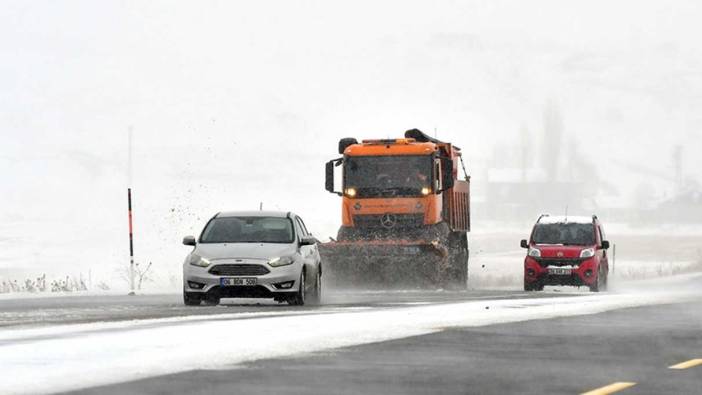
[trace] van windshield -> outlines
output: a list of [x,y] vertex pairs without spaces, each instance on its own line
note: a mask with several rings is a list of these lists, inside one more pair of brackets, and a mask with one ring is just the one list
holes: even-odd
[[222,217],[212,219],[207,225],[201,236],[200,243],[292,243],[294,236],[292,227],[292,223],[289,218],[273,217]]
[[595,241],[594,228],[592,224],[574,223],[555,223],[551,224],[536,224],[532,237],[534,244],[580,245],[594,245]]

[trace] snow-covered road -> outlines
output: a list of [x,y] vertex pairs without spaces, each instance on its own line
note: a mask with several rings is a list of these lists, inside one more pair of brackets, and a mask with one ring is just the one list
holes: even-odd
[[197,369],[231,368],[236,364],[266,358],[281,357],[421,335],[451,327],[476,326],[595,313],[629,307],[658,304],[681,303],[699,296],[696,292],[684,291],[642,292],[633,289],[625,293],[537,298],[485,299],[422,304],[408,303],[395,307],[357,306],[336,306],[307,310],[260,311],[200,316],[194,316],[25,328],[19,327],[0,330],[0,369],[3,373],[3,392],[12,394],[57,392]]

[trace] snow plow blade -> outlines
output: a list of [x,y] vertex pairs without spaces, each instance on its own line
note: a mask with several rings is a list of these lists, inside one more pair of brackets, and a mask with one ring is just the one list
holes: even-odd
[[448,260],[448,249],[437,241],[430,242],[338,241],[319,244],[319,249],[324,267],[323,278],[326,286],[338,289],[414,289],[418,288],[434,289],[443,287]]

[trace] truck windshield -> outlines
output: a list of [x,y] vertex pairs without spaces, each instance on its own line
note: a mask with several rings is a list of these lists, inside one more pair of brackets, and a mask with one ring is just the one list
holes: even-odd
[[293,243],[293,238],[292,224],[289,218],[273,217],[219,217],[211,220],[207,225],[201,236],[200,243]]
[[424,156],[408,156],[381,156],[347,157],[344,162],[344,170],[345,188],[355,188],[357,197],[398,197],[417,196],[421,195],[422,188],[431,188],[432,180],[432,157],[428,155]]
[[554,223],[552,224],[536,224],[532,237],[535,244],[549,244],[572,245],[595,245],[594,228],[592,224],[574,223]]

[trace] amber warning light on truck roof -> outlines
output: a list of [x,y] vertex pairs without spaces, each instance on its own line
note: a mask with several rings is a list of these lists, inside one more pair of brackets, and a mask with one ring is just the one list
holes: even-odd
[[363,145],[364,144],[376,145],[391,144],[408,144],[416,142],[416,140],[412,138],[402,138],[400,139],[378,139],[362,140]]

